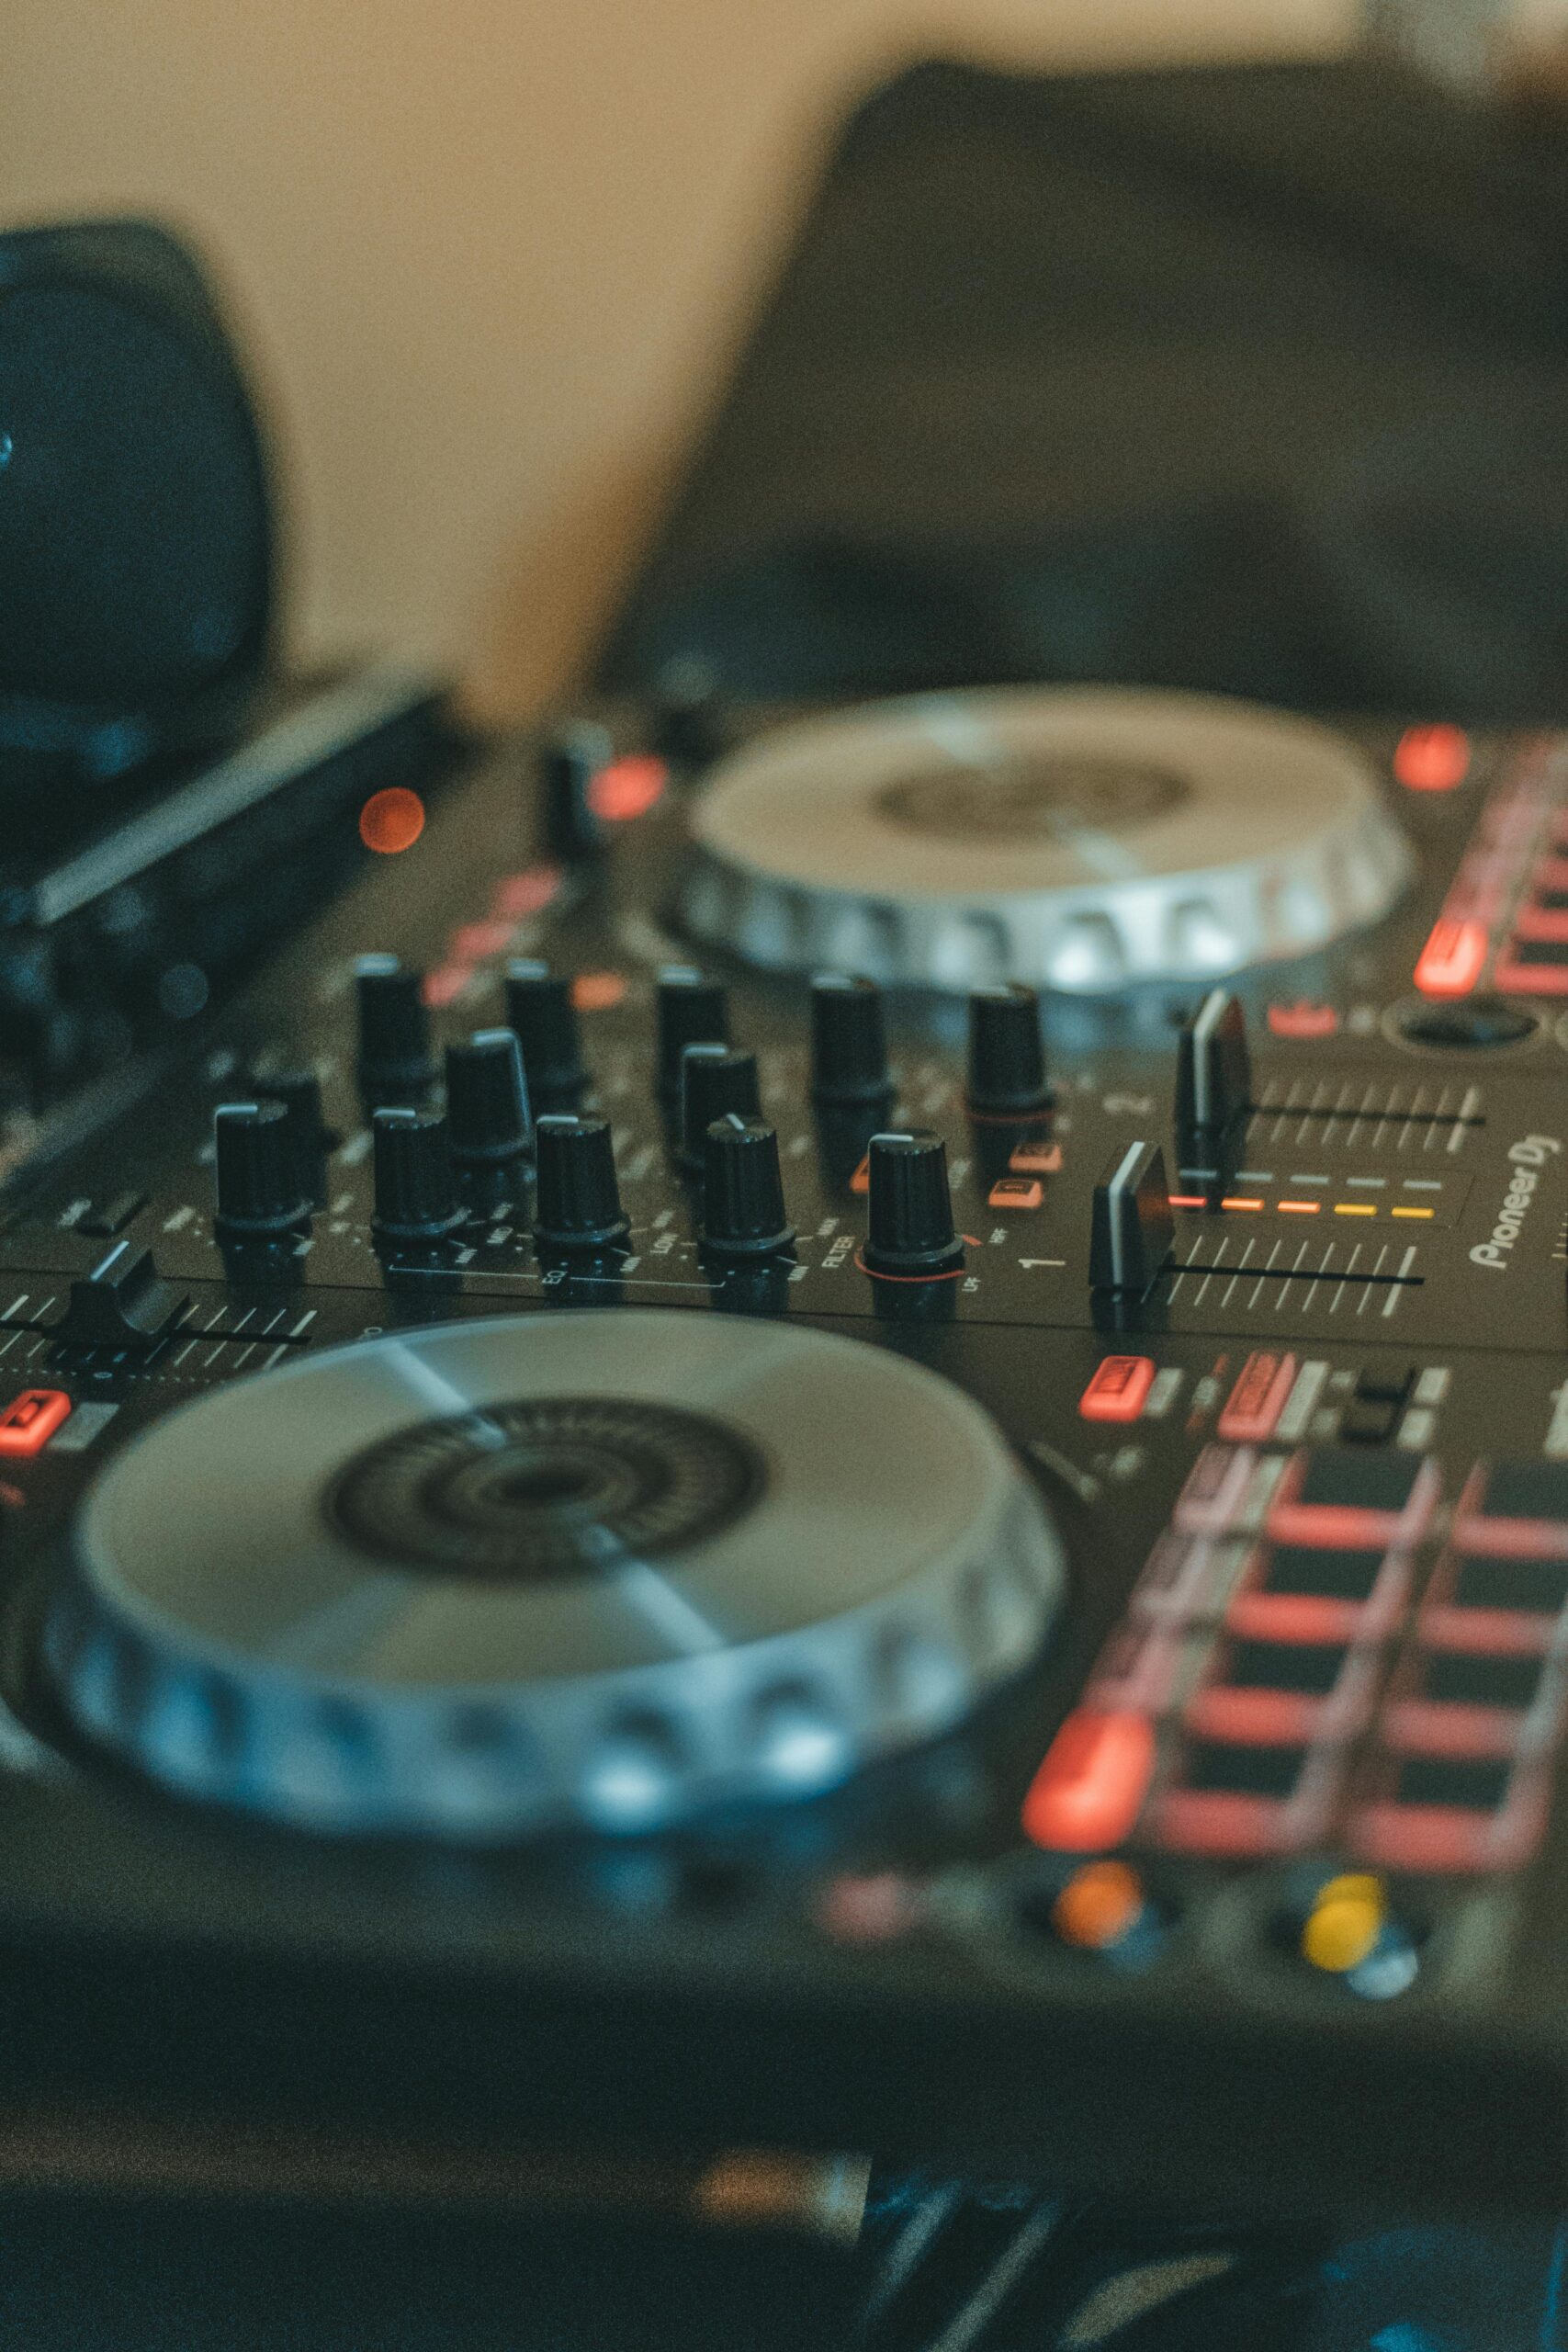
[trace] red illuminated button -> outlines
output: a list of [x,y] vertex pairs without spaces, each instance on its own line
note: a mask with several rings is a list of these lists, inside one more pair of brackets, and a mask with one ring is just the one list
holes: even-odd
[[0,1454],[16,1458],[36,1455],[73,1410],[71,1398],[65,1392],[45,1389],[30,1389],[20,1394],[0,1411]]
[[1086,1420],[1127,1423],[1139,1417],[1156,1373],[1154,1360],[1137,1356],[1112,1356],[1102,1360],[1079,1400],[1079,1413]]
[[1403,1616],[1409,1596],[1411,1571],[1407,1554],[1274,1544],[1252,1554],[1225,1616],[1231,1633],[1254,1640],[1285,1644],[1372,1642],[1385,1637]]
[[1112,1847],[1123,1841],[1136,1822],[1153,1774],[1156,1750],[1153,1726],[1145,1715],[1129,1712],[1100,1712],[1080,1706],[1066,1718],[1053,1741],[1025,1798],[1021,1818],[1025,1834],[1034,1844],[1054,1850],[1086,1851]]
[[1236,1857],[1297,1850],[1319,1841],[1325,1833],[1337,1790],[1339,1765],[1335,1751],[1284,1746],[1194,1741],[1188,1749],[1179,1783],[1168,1787],[1156,1803],[1152,1827],[1159,1844],[1177,1851]]
[[1289,1545],[1358,1551],[1412,1545],[1419,1540],[1440,1489],[1440,1472],[1431,1460],[1392,1451],[1344,1448],[1298,1453],[1285,1470],[1269,1513],[1269,1532],[1275,1541]]
[[1494,979],[1499,991],[1518,995],[1568,996],[1568,947],[1559,943],[1520,941],[1501,956]]
[[1417,961],[1414,973],[1415,985],[1425,995],[1437,997],[1468,994],[1479,978],[1485,963],[1489,944],[1487,931],[1482,922],[1444,918],[1434,926]]
[[1542,1758],[1527,1759],[1515,1767],[1506,1758],[1405,1758],[1395,1760],[1393,1781],[1379,1799],[1361,1807],[1350,1824],[1350,1845],[1358,1856],[1390,1868],[1424,1872],[1465,1872],[1519,1869],[1529,1860],[1544,1834],[1550,1804],[1551,1771]]
[[1189,1700],[1182,1717],[1188,1732],[1208,1741],[1279,1747],[1347,1738],[1360,1728],[1370,1714],[1378,1682],[1377,1653],[1340,1643],[1300,1644],[1234,1639],[1223,1644],[1209,1681]]
[[1397,742],[1392,763],[1395,779],[1407,789],[1421,792],[1445,792],[1456,788],[1465,778],[1471,764],[1471,745],[1464,730],[1453,725],[1431,724],[1408,728]]
[[1270,1003],[1267,1012],[1268,1026],[1274,1035],[1295,1040],[1312,1040],[1335,1035],[1338,1027],[1338,1014],[1331,1005],[1298,1000],[1295,1003]]
[[1043,1186],[1036,1180],[1021,1177],[1001,1178],[992,1185],[987,1196],[988,1205],[998,1210],[1033,1211],[1040,1208],[1043,1200]]
[[1383,1746],[1392,1752],[1465,1758],[1505,1758],[1528,1746],[1536,1748],[1554,1734],[1564,1698],[1562,1680],[1543,1654],[1432,1650],[1408,1664],[1382,1713],[1381,1733]]
[[1514,919],[1513,931],[1515,938],[1526,941],[1557,943],[1568,942],[1568,908],[1533,903],[1523,905],[1517,910]]
[[850,1191],[855,1195],[863,1197],[869,1195],[870,1184],[870,1162],[868,1154],[860,1160],[850,1178]]
[[1568,1561],[1568,1464],[1527,1458],[1478,1465],[1468,1480],[1455,1510],[1454,1542],[1462,1552],[1511,1558]]
[[1236,1442],[1261,1440],[1270,1437],[1293,1385],[1298,1363],[1293,1354],[1256,1351],[1248,1357],[1218,1419],[1217,1432],[1221,1439]]

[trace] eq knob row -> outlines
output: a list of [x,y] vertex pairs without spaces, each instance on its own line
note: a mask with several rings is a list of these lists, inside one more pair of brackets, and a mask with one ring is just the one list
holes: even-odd
[[464,1046],[447,1050],[448,1112],[418,1106],[381,1106],[372,1116],[375,1205],[372,1228],[378,1237],[396,1241],[435,1238],[456,1227],[477,1194],[486,1205],[495,1205],[499,1186],[512,1202],[526,1196],[527,1172],[525,1156],[533,1135],[517,1039],[509,1029],[476,1033]]
[[[323,1122],[319,1079],[310,1070],[273,1070],[256,1074],[254,1100],[220,1105],[214,1121],[215,1229],[224,1241],[276,1238],[304,1225],[324,1196],[325,1154],[333,1140]],[[479,1031],[446,1049],[447,1115],[440,1121],[443,1154],[466,1174],[495,1178],[515,1190],[531,1148],[532,1121],[518,1039],[511,1029]],[[380,1106],[414,1112],[418,1104]]]
[[[831,974],[816,978],[810,990],[810,1091],[813,1101],[829,1108],[874,1106],[892,1098],[883,992],[865,977]],[[970,998],[965,1099],[971,1110],[982,1117],[1018,1118],[1038,1112],[1051,1101],[1037,992],[1018,983],[976,990]],[[729,1044],[728,1000],[722,985],[694,967],[667,967],[659,976],[657,1000],[659,1091],[671,1104],[681,1098],[686,1053],[695,1046],[718,1046]],[[689,1125],[683,1121],[687,1148],[691,1148]]]
[[[420,973],[391,955],[361,956],[355,970],[358,1023],[357,1074],[367,1104],[419,1104],[434,1088],[437,1071]],[[825,975],[813,981],[810,997],[810,1095],[825,1109],[872,1108],[890,1101],[893,1092],[882,991],[863,976]],[[970,999],[965,1099],[980,1117],[1017,1118],[1037,1112],[1050,1101],[1038,998],[1034,989],[1012,983],[976,990]],[[505,1023],[519,1039],[529,1088],[555,1108],[579,1097],[587,1080],[570,980],[538,960],[516,958],[505,969]],[[692,1046],[727,1046],[730,1042],[728,993],[721,982],[694,966],[667,966],[658,975],[656,992],[656,1086],[671,1114],[682,1106],[684,1057]],[[683,1148],[694,1164],[701,1156],[682,1113]],[[724,1101],[713,1110],[716,1117],[747,1106]]]
[[[621,1206],[609,1125],[602,1119],[554,1114],[542,1116],[536,1130],[537,1161],[535,1236],[541,1243],[564,1249],[601,1250],[624,1240],[629,1225]],[[460,1222],[465,1211],[459,1193],[446,1117],[434,1110],[388,1106],[373,1114],[375,1207],[372,1224],[377,1238],[395,1244],[439,1239]]]
[[[368,1107],[420,1103],[429,1094],[438,1075],[421,972],[390,955],[368,955],[358,958],[355,972],[357,1026],[356,1074],[361,1093]],[[515,959],[507,966],[504,978],[505,1027],[517,1038],[530,1091],[541,1100],[558,1103],[580,1094],[586,1082],[577,1013],[572,1003],[570,980],[536,959]]]
[[[286,1243],[310,1224],[312,1203],[299,1187],[288,1105],[278,1101],[220,1105],[214,1125],[217,1235],[223,1244]],[[453,1231],[468,1212],[447,1114],[429,1107],[388,1105],[373,1114],[374,1236],[391,1246],[431,1242]],[[709,1122],[702,1139],[702,1242],[714,1254],[748,1260],[784,1250],[795,1238],[785,1210],[776,1131],[759,1117],[727,1112]],[[545,1247],[598,1251],[624,1242],[630,1227],[620,1200],[610,1125],[602,1118],[550,1114],[537,1122],[535,1238]],[[953,1238],[942,1145],[935,1136],[892,1136],[874,1141],[870,1262],[895,1272],[928,1271],[962,1254]]]

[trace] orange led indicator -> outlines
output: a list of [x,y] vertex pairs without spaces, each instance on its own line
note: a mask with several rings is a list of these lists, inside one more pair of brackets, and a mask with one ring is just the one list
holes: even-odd
[[1316,1201],[1308,1200],[1280,1199],[1276,1202],[1276,1207],[1282,1214],[1320,1214],[1321,1204]]
[[1247,1211],[1251,1212],[1261,1211],[1264,1206],[1263,1199],[1257,1197],[1224,1196],[1220,1204],[1222,1211]]
[[1143,1886],[1137,1871],[1122,1860],[1097,1860],[1079,1867],[1061,1890],[1051,1912],[1052,1924],[1060,1939],[1070,1946],[1089,1951],[1106,1951],[1122,1940],[1145,1908]]
[[1469,772],[1472,755],[1469,739],[1464,730],[1454,725],[1438,724],[1409,728],[1400,738],[1393,757],[1393,771],[1397,781],[1407,789],[1423,792],[1445,792],[1459,786]]
[[861,1159],[850,1177],[850,1191],[855,1195],[863,1197],[869,1194],[870,1183],[870,1162],[868,1154]]
[[629,754],[612,760],[592,778],[586,793],[591,812],[605,822],[625,822],[644,815],[661,799],[668,782],[667,762],[653,754]]
[[1489,944],[1486,927],[1478,921],[1444,918],[1434,926],[1415,968],[1415,985],[1424,994],[1435,997],[1460,996],[1471,991],[1484,967]]
[[412,847],[424,829],[425,808],[419,795],[407,787],[389,787],[374,793],[362,807],[359,817],[359,835],[367,848],[379,854],[397,854]]
[[570,993],[572,1005],[578,1011],[593,1012],[612,1009],[622,1001],[626,992],[626,982],[620,973],[611,970],[592,970],[578,974],[571,982]]

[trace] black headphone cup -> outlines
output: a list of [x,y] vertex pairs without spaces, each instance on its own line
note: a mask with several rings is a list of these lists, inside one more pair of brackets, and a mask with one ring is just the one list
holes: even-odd
[[272,618],[273,530],[265,461],[254,409],[209,287],[194,255],[152,222],[107,220],[0,235],[0,784],[17,765],[103,779],[228,726],[266,665]]

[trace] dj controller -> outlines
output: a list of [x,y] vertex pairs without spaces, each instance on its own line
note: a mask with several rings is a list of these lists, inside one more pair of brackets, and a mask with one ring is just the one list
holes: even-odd
[[827,711],[592,712],[536,744],[490,750],[439,792],[391,787],[340,820],[380,852],[244,986],[121,1071],[104,1115],[39,1123],[0,1228],[0,1965],[6,2096],[193,2109],[223,2097],[409,2132],[897,2149],[1156,2198],[1441,2210],[1560,2205],[1568,2188],[1568,740],[1309,721],[1193,696],[1010,688]]

